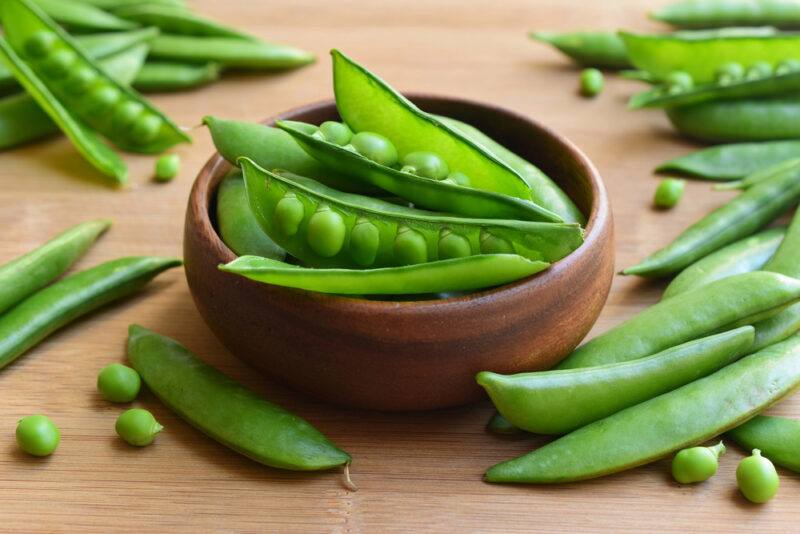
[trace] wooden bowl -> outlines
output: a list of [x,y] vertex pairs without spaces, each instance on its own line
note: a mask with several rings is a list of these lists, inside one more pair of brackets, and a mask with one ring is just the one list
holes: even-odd
[[[218,265],[235,259],[214,228],[215,191],[230,166],[216,153],[201,170],[193,186],[186,215],[184,242],[185,273],[197,307],[210,328],[233,354],[292,387],[332,403],[378,410],[422,410],[462,405],[485,397],[473,376],[481,370],[509,373],[550,368],[571,352],[590,330],[604,305],[613,276],[613,226],[608,198],[599,174],[587,157],[567,140],[533,120],[500,108],[459,99],[413,94],[408,97],[426,111],[467,121],[541,168],[561,186],[589,216],[584,245],[542,273],[502,287],[451,299],[403,302],[365,300],[260,284],[216,269]],[[267,120],[290,119],[318,124],[326,120],[339,120],[333,100],[298,108]]]

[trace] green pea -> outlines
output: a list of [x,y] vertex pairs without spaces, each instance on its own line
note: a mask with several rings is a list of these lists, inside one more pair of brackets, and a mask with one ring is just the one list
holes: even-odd
[[760,449],[754,449],[751,456],[743,459],[739,464],[736,471],[737,484],[742,494],[753,503],[764,503],[775,497],[780,485],[780,480],[775,468],[771,461],[766,458],[762,457]]
[[310,246],[314,252],[323,257],[332,257],[339,253],[344,245],[346,230],[344,220],[340,214],[330,209],[328,205],[319,205],[317,210],[308,221],[307,238]]
[[155,180],[161,182],[167,182],[172,180],[178,175],[180,168],[180,156],[177,154],[168,154],[161,157],[156,161],[155,172]]
[[763,61],[759,61],[752,64],[747,70],[745,74],[745,79],[749,80],[753,80],[768,77],[772,75],[773,71],[772,65],[768,63]]
[[589,97],[595,96],[602,92],[604,85],[604,78],[602,72],[595,68],[589,68],[583,70],[580,75],[580,91],[582,95]]
[[120,129],[129,129],[141,115],[144,112],[145,108],[141,103],[131,100],[127,100],[119,103],[112,112],[111,120],[114,127]]
[[380,242],[380,234],[378,228],[366,218],[359,218],[351,231],[349,247],[349,251],[352,258],[359,266],[366,267],[372,265],[376,257]]
[[121,403],[134,401],[140,391],[141,381],[139,374],[133,369],[127,366],[117,363],[113,363],[103,368],[98,375],[97,380],[97,388],[101,395],[108,401]]
[[399,265],[408,265],[427,262],[427,245],[424,237],[421,233],[406,226],[400,226],[398,230],[394,243],[394,254],[395,262]]
[[30,58],[37,59],[43,58],[51,52],[58,39],[55,33],[46,30],[42,30],[37,32],[26,41],[24,46],[25,52]]
[[351,130],[346,124],[333,121],[325,121],[320,125],[319,130],[325,140],[340,146],[348,145],[353,137],[353,133]]
[[673,477],[676,481],[682,484],[687,484],[701,482],[707,480],[717,472],[718,466],[718,458],[726,452],[725,445],[721,442],[713,447],[695,447],[684,449],[678,452],[673,459],[671,468]]
[[676,94],[687,91],[693,88],[694,84],[694,81],[692,77],[688,72],[682,71],[674,71],[667,76],[666,81],[667,92],[671,94]]
[[470,187],[471,184],[470,179],[467,175],[458,171],[454,171],[449,174],[445,180],[451,183],[465,187]]
[[511,254],[515,253],[512,244],[508,241],[502,238],[493,235],[489,232],[485,230],[482,230],[480,236],[480,249],[482,254]]
[[675,206],[679,202],[683,195],[686,181],[682,179],[667,178],[661,181],[656,189],[654,196],[654,205],[659,208],[669,209]]
[[109,85],[101,85],[96,87],[86,95],[86,103],[87,111],[98,116],[104,116],[109,114],[121,96],[120,91]]
[[42,61],[41,70],[45,75],[53,79],[61,79],[67,76],[77,60],[77,55],[71,50],[65,48],[56,51],[48,56]]
[[389,139],[379,134],[371,132],[359,132],[352,137],[351,143],[354,149],[360,154],[368,159],[385,166],[394,166],[398,160],[398,155],[396,149]]
[[137,119],[133,124],[130,131],[130,137],[135,142],[143,145],[152,141],[158,134],[164,122],[161,118],[156,115],[149,113],[147,113]]
[[36,456],[47,456],[53,453],[59,445],[60,439],[60,431],[56,426],[47,416],[41,415],[33,415],[25,417],[20,420],[16,429],[16,440],[19,447],[27,453]]
[[89,67],[85,66],[81,66],[71,71],[64,83],[64,87],[70,92],[77,95],[85,93],[97,79],[98,77],[95,71]]
[[118,435],[130,445],[142,447],[151,444],[157,435],[163,428],[149,411],[139,408],[133,408],[122,413],[118,418],[115,425],[115,429]]
[[800,60],[796,59],[789,59],[781,62],[776,66],[775,73],[777,75],[782,75],[795,72],[800,71]]
[[727,85],[740,80],[745,76],[745,70],[742,64],[735,62],[725,62],[716,71],[716,80],[721,85]]
[[409,173],[436,180],[441,180],[447,178],[449,173],[449,168],[446,162],[436,153],[424,151],[418,151],[407,154],[402,160],[403,166],[401,170]]
[[464,236],[454,233],[449,229],[445,229],[441,232],[438,244],[438,257],[440,260],[470,256],[472,252],[469,240]]
[[288,192],[277,202],[273,215],[274,223],[280,232],[287,236],[292,236],[296,234],[300,224],[303,220],[305,215],[304,205],[293,192]]

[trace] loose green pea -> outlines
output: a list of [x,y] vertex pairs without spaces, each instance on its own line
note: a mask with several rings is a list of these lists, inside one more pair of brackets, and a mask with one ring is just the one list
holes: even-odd
[[296,234],[305,215],[305,211],[303,203],[299,200],[293,192],[287,192],[276,205],[274,213],[274,223],[278,229],[286,236],[292,236]]
[[800,60],[796,59],[789,59],[781,62],[776,66],[775,73],[777,75],[782,75],[794,72],[800,71]]
[[512,254],[515,252],[510,242],[500,237],[494,236],[489,231],[482,230],[480,236],[480,243],[481,253],[486,254]]
[[418,151],[407,154],[402,161],[403,166],[401,171],[436,180],[441,180],[446,178],[449,173],[449,168],[446,162],[436,153],[424,151]]
[[752,64],[747,70],[745,76],[746,79],[751,80],[769,77],[772,75],[773,71],[772,65],[768,63],[763,61],[759,61]]
[[130,131],[130,136],[133,141],[140,144],[146,144],[153,140],[158,134],[163,124],[163,120],[159,117],[149,113],[142,116],[135,121]]
[[86,95],[86,107],[89,112],[98,116],[104,116],[109,114],[120,98],[121,94],[117,89],[109,85],[101,85],[96,87]]
[[780,485],[780,480],[775,468],[771,461],[766,458],[762,457],[760,449],[754,449],[751,456],[743,459],[739,464],[736,471],[737,484],[742,494],[753,503],[764,503],[775,497]]
[[115,128],[122,129],[129,129],[139,117],[144,112],[145,108],[143,104],[132,100],[128,100],[119,103],[113,110],[111,118],[112,124]]
[[353,136],[353,132],[351,130],[346,124],[333,121],[325,121],[318,127],[325,140],[341,146],[347,145],[351,140]]
[[77,56],[72,50],[66,49],[60,49],[51,54],[42,61],[41,68],[42,72],[47,76],[53,79],[61,79],[66,77],[77,60]]
[[725,85],[741,80],[745,74],[745,70],[742,64],[735,62],[725,62],[716,70],[716,77],[718,84]]
[[448,229],[442,230],[438,244],[438,259],[442,260],[447,259],[465,257],[471,255],[471,247],[468,239],[461,235],[454,233]]
[[669,74],[666,79],[666,84],[668,93],[675,94],[687,91],[693,88],[694,84],[694,81],[692,77],[688,72],[682,71],[674,71]]
[[332,257],[339,253],[344,245],[346,230],[344,220],[340,214],[332,210],[326,205],[320,205],[317,210],[308,221],[307,238],[310,246],[314,252],[323,257]]
[[580,75],[580,91],[582,95],[589,97],[595,96],[602,92],[604,85],[604,78],[602,73],[600,70],[593,68],[583,69]]
[[451,183],[465,187],[470,187],[471,184],[470,179],[467,175],[458,171],[454,171],[449,174],[445,180]]
[[47,416],[41,415],[33,415],[25,417],[20,420],[16,429],[16,440],[19,447],[27,453],[36,456],[47,456],[53,453],[59,445],[60,439],[60,431],[56,426]]
[[127,366],[117,363],[113,363],[103,368],[98,375],[97,380],[97,388],[101,395],[108,401],[121,403],[133,401],[137,396],[141,387],[141,380],[139,374],[133,369]]
[[134,408],[126,411],[119,416],[115,425],[115,429],[118,435],[130,445],[142,447],[151,444],[157,435],[163,428],[149,411],[139,408]]
[[39,59],[44,57],[50,53],[57,40],[57,37],[55,33],[43,30],[37,32],[26,41],[24,46],[26,54],[33,59]]
[[687,484],[701,482],[707,480],[717,472],[718,466],[718,458],[726,452],[725,445],[721,442],[713,447],[695,447],[684,449],[677,453],[673,459],[671,468],[673,477],[676,481],[682,484]]
[[353,136],[350,143],[358,153],[365,157],[382,165],[392,167],[398,162],[398,155],[396,149],[389,139],[379,134],[371,132],[359,132]]
[[64,87],[70,92],[77,95],[85,93],[97,79],[98,77],[94,70],[86,66],[81,66],[71,71],[64,83]]
[[399,265],[409,265],[427,262],[427,245],[424,236],[415,230],[405,226],[401,226],[398,230],[394,243],[394,254],[395,262]]
[[656,190],[654,196],[654,205],[659,208],[669,209],[673,207],[679,202],[683,195],[685,187],[685,180],[681,179],[668,178],[661,181]]
[[366,267],[372,265],[376,257],[380,242],[380,236],[378,228],[368,220],[364,218],[360,218],[353,227],[350,237],[349,250],[350,254],[353,259],[359,266]]
[[172,180],[178,175],[180,168],[180,156],[177,154],[168,154],[159,158],[156,163],[155,172],[155,180],[161,182],[167,182]]

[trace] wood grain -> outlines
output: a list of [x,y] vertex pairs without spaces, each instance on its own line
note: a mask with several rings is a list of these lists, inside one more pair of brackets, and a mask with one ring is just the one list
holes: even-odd
[[[504,487],[481,483],[482,472],[493,463],[530,450],[536,439],[501,439],[485,434],[482,427],[491,410],[488,404],[424,414],[404,415],[334,409],[269,382],[228,354],[208,331],[195,309],[180,271],[163,275],[147,292],[63,330],[0,374],[0,530],[7,532],[340,532],[721,531],[797,531],[799,478],[784,471],[779,496],[766,506],[748,505],[735,491],[734,469],[742,454],[732,445],[713,481],[695,487],[679,487],[669,479],[666,461],[601,480],[559,487]],[[254,119],[331,96],[328,48],[340,47],[403,90],[455,95],[497,104],[539,119],[579,145],[601,170],[611,197],[616,223],[617,267],[630,265],[669,240],[688,223],[729,198],[701,182],[689,183],[684,201],[671,212],[654,212],[649,206],[656,183],[650,171],[659,162],[686,152],[695,146],[674,136],[660,111],[627,112],[623,104],[639,85],[609,76],[606,91],[595,100],[577,97],[577,71],[552,50],[525,40],[528,29],[624,28],[651,30],[659,27],[645,19],[645,11],[665,2],[624,0],[590,3],[577,0],[433,1],[411,0],[359,1],[193,0],[196,10],[275,41],[294,44],[319,54],[319,63],[303,70],[271,76],[234,75],[213,86],[194,92],[153,97],[179,124],[196,125],[206,112],[229,118]],[[183,341],[202,358],[309,419],[354,456],[353,475],[361,490],[350,494],[341,487],[338,474],[300,475],[264,468],[223,448],[180,421],[148,394],[136,402],[152,410],[166,428],[154,446],[136,451],[114,437],[113,423],[121,408],[101,401],[93,388],[97,370],[109,362],[123,360],[127,324],[137,322]],[[62,229],[91,217],[113,217],[117,224],[78,265],[80,269],[125,254],[180,254],[184,209],[192,179],[213,150],[207,131],[196,129],[194,145],[178,148],[184,164],[178,180],[168,185],[151,183],[152,158],[128,156],[134,185],[120,192],[105,188],[65,140],[57,139],[0,155],[0,260],[23,253]],[[56,455],[42,461],[17,453],[12,432],[19,417],[33,413],[48,413],[62,429],[62,444]],[[664,284],[616,277],[609,301],[593,332],[601,332],[658,299]],[[800,398],[785,401],[772,412],[800,417]]]

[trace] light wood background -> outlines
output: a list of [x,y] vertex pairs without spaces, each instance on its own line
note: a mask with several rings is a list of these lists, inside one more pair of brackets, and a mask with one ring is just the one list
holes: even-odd
[[[228,353],[216,340],[196,312],[180,269],[160,277],[145,293],[84,320],[58,333],[0,374],[0,531],[157,532],[369,532],[690,531],[798,531],[800,480],[784,471],[779,496],[766,506],[749,505],[736,492],[734,470],[742,454],[732,445],[713,481],[681,488],[669,478],[668,460],[596,481],[555,487],[515,487],[484,484],[480,479],[487,466],[530,450],[537,439],[501,439],[484,433],[489,403],[433,413],[396,415],[349,410],[322,405],[261,377]],[[340,0],[333,2],[302,0],[189,0],[198,11],[277,42],[287,42],[318,53],[319,63],[298,71],[270,76],[234,75],[213,86],[193,92],[153,97],[181,125],[197,125],[204,114],[255,120],[298,105],[332,97],[328,49],[339,47],[401,89],[453,95],[492,102],[543,121],[576,142],[599,167],[611,195],[616,222],[617,267],[629,265],[668,241],[690,222],[724,201],[728,195],[710,192],[708,183],[689,183],[684,201],[671,212],[656,212],[649,207],[657,181],[650,172],[658,162],[690,151],[695,146],[674,136],[660,111],[627,112],[624,101],[640,86],[609,75],[605,93],[591,101],[576,96],[577,70],[557,53],[525,39],[528,29],[659,29],[644,16],[658,1],[505,0],[501,2],[458,0]],[[353,477],[361,490],[351,494],[341,486],[339,473],[296,474],[265,468],[225,449],[182,422],[147,394],[136,403],[151,409],[166,428],[151,448],[131,449],[116,437],[112,426],[122,407],[102,401],[95,390],[96,373],[104,364],[123,360],[127,326],[134,321],[182,341],[204,359],[307,418],[354,456]],[[119,192],[104,186],[63,138],[0,154],[0,260],[7,260],[34,247],[61,230],[89,218],[112,217],[116,225],[78,265],[79,269],[125,254],[180,255],[184,209],[193,177],[213,150],[208,133],[200,127],[193,132],[195,144],[176,149],[183,159],[181,175],[170,185],[150,181],[153,159],[131,156],[132,186]],[[33,459],[17,451],[12,433],[20,416],[47,413],[62,428],[62,445],[51,459]],[[657,300],[663,285],[618,277],[594,333],[601,332]],[[800,398],[784,402],[773,412],[800,416]]]

